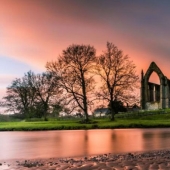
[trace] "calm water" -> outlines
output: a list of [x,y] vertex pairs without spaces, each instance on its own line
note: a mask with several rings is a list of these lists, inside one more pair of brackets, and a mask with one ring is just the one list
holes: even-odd
[[144,151],[162,149],[170,149],[170,129],[120,129],[118,130],[92,130],[58,131],[48,131],[26,132],[0,132],[0,158],[2,159],[25,158],[25,159],[34,158],[43,158],[58,157],[77,156],[81,156],[97,154],[108,153],[115,153],[135,151]]

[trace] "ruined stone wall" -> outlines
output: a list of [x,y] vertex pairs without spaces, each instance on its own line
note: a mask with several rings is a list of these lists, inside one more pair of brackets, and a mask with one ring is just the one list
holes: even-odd
[[[157,109],[161,109],[170,108],[170,80],[165,76],[164,75],[157,65],[153,62],[152,62],[149,67],[145,75],[143,71],[141,73],[141,105],[142,109],[153,110]],[[150,82],[149,83],[149,79],[151,75],[154,71],[158,76],[160,80],[160,85]]]
[[160,109],[160,102],[146,102],[146,107],[145,105],[146,109],[147,110],[155,110]]

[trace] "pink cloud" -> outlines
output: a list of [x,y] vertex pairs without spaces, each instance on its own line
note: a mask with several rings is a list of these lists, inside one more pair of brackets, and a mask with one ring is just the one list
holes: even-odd
[[[156,36],[159,32],[156,28],[158,27],[157,23],[147,23],[147,26],[144,26],[146,17],[149,16],[154,19],[161,16],[157,14],[158,8],[154,8],[153,6],[145,8],[140,2],[136,9],[136,5],[130,4],[130,7],[117,2],[114,6],[108,6],[105,11],[102,6],[92,3],[90,5],[83,2],[76,3],[76,0],[66,5],[66,1],[51,1],[51,3],[41,0],[42,1],[10,0],[1,0],[0,5],[0,37],[0,55],[4,56],[8,56],[34,66],[42,70],[45,70],[45,65],[47,61],[55,60],[60,53],[69,45],[73,43],[78,44],[92,44],[97,50],[98,56],[105,48],[107,40],[108,41],[112,42],[125,52],[123,54],[128,54],[137,66],[138,75],[143,68],[145,72],[151,62],[155,61],[165,74],[170,77],[168,69],[168,62],[164,62],[160,53],[164,53],[164,60],[166,55],[165,53],[166,49],[159,50],[159,43],[161,40],[163,46],[170,46],[169,42],[164,39],[165,35],[163,34]],[[131,15],[140,16],[140,18],[133,17]],[[167,26],[167,22],[162,27]],[[163,22],[167,19],[165,16]],[[160,17],[158,21],[162,21]]]

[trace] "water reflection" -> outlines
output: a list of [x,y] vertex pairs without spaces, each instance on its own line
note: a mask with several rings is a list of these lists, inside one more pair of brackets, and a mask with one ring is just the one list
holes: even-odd
[[145,140],[145,142],[143,142],[143,148],[149,148],[149,146],[152,150],[163,149],[169,149],[170,147],[170,130],[168,129],[157,129],[156,131],[155,129],[155,133],[153,130],[145,130],[145,133],[143,133],[143,137]]
[[170,149],[170,129],[120,129],[118,130],[88,130],[66,131],[48,131],[26,132],[0,132],[0,158],[2,159],[25,158],[25,159],[34,158],[42,158],[76,156],[83,156],[96,154],[109,153],[115,153],[137,151],[142,151],[162,149]]

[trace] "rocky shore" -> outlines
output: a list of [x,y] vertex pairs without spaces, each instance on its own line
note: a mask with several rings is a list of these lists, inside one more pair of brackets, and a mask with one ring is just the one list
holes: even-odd
[[0,170],[54,170],[170,170],[170,150],[162,150],[160,151],[156,151],[140,153],[136,153],[116,154],[106,154],[86,157],[68,158],[57,158],[43,159],[21,160],[16,160],[0,161]]

